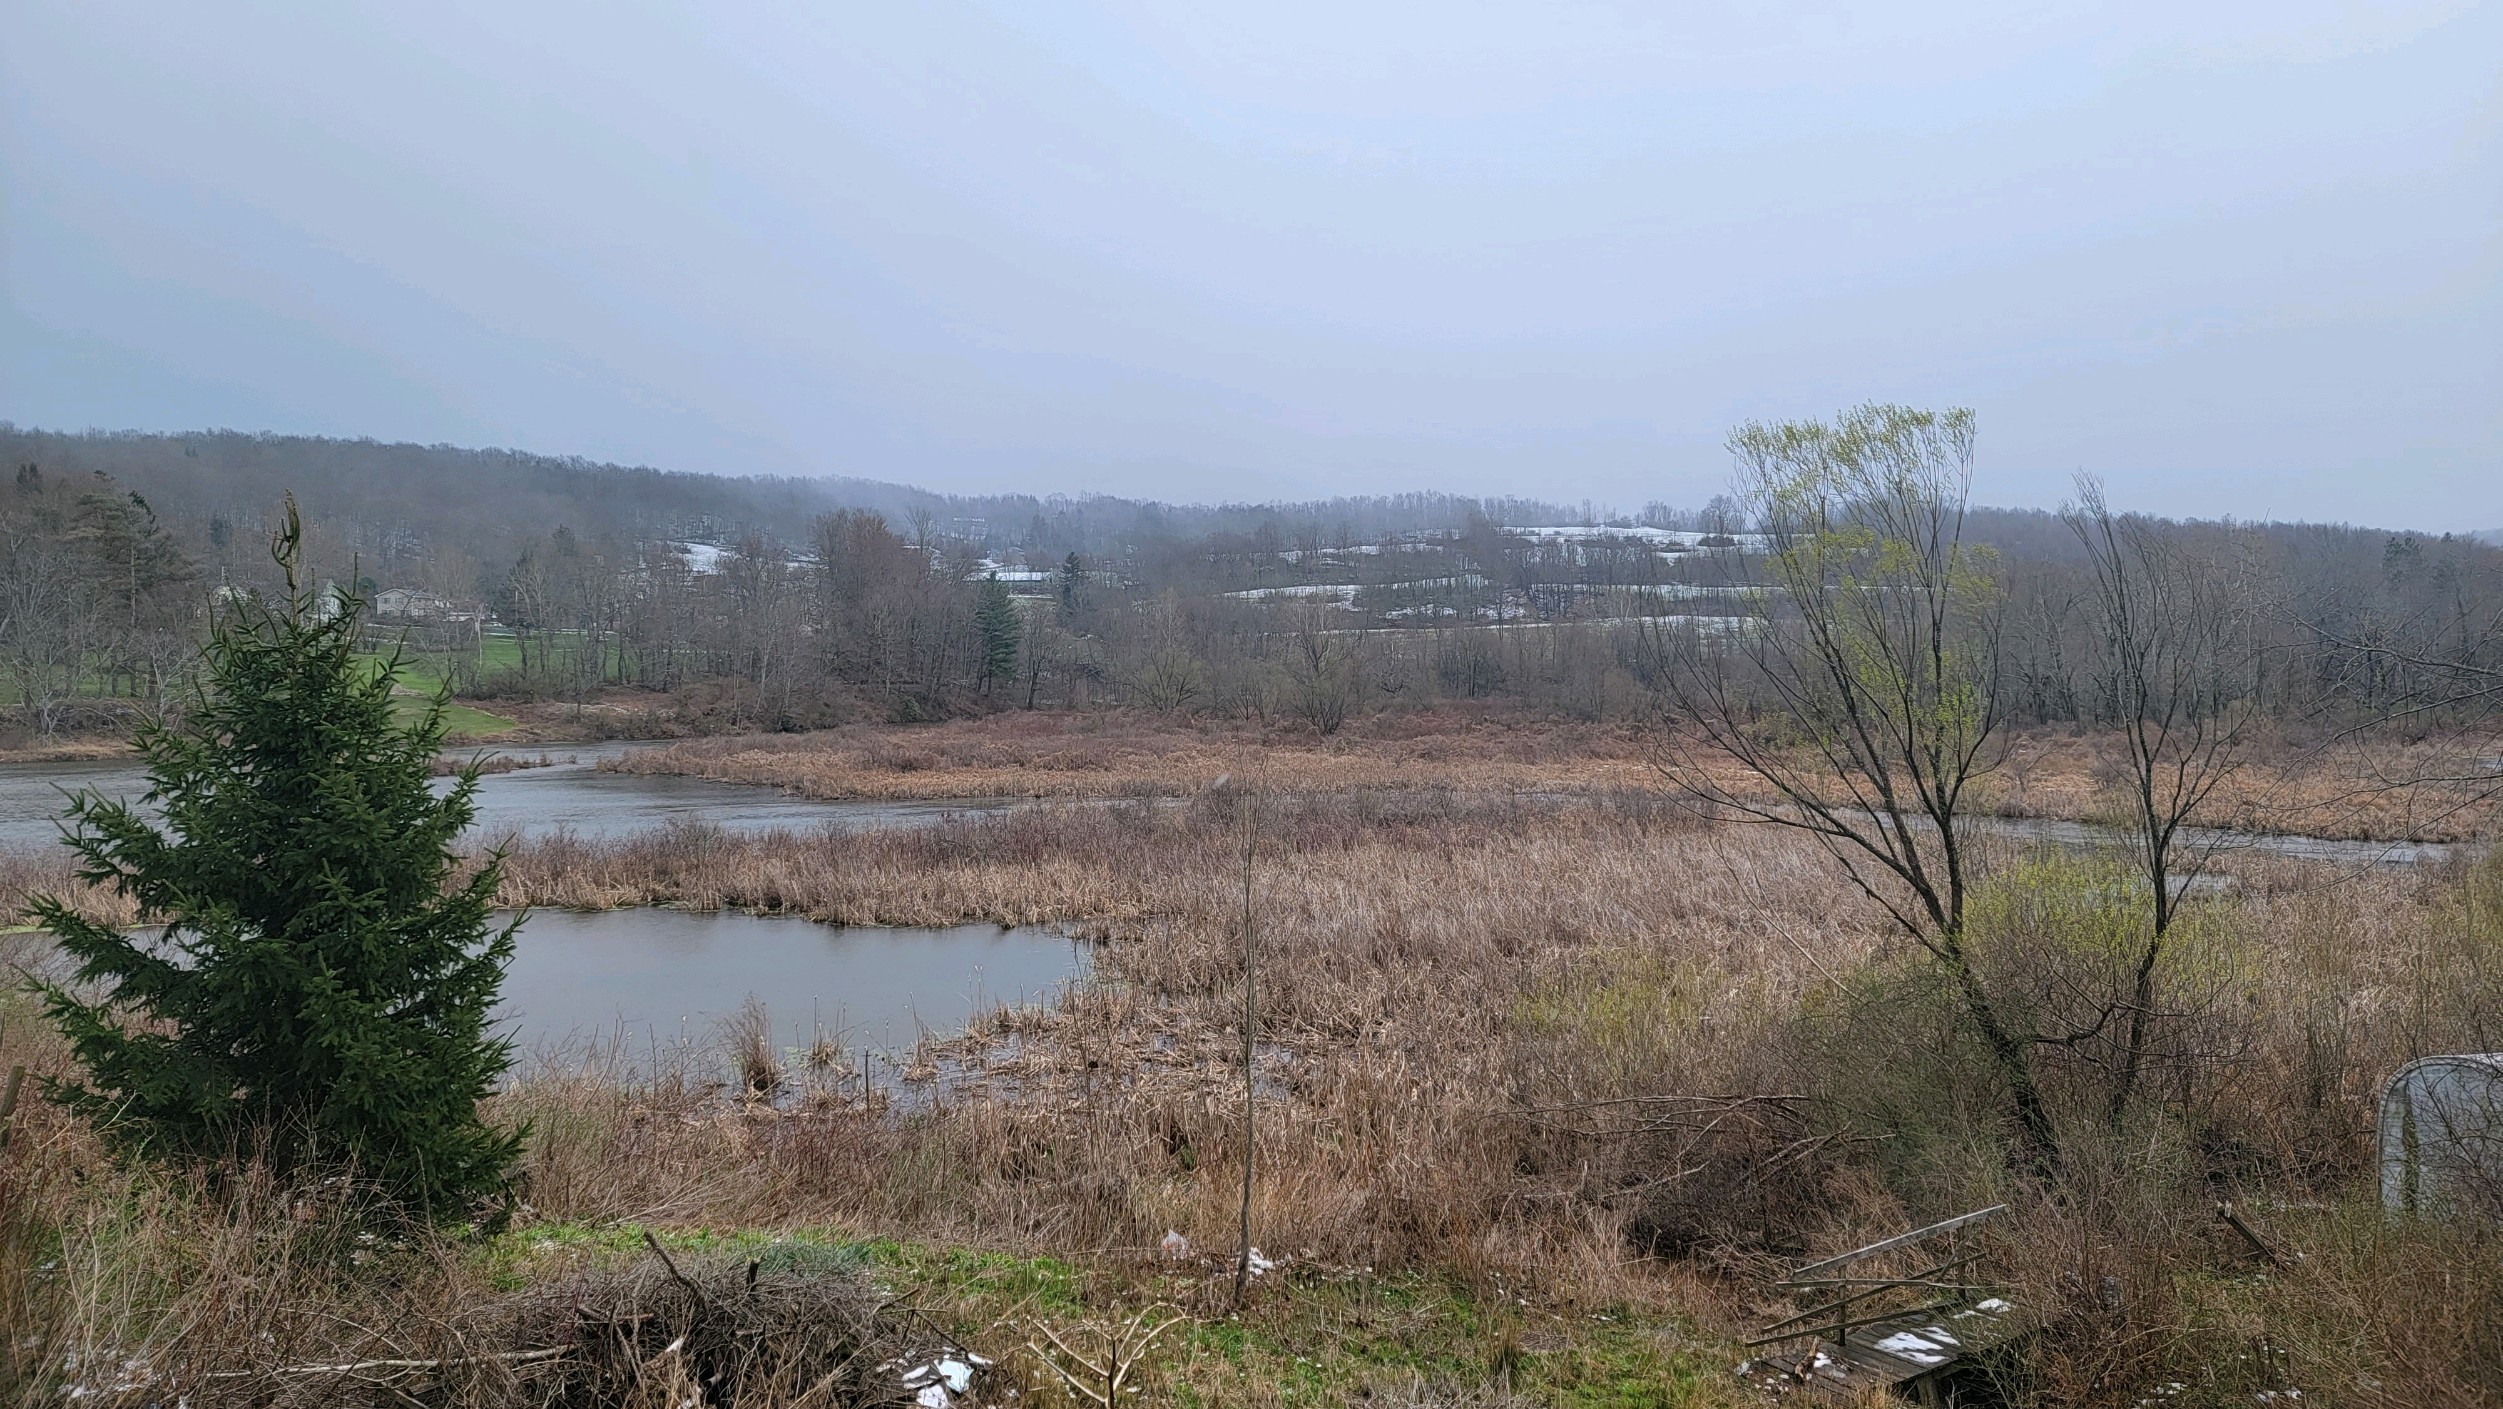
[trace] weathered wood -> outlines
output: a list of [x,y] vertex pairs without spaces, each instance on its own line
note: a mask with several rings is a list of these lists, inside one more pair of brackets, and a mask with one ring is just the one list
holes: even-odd
[[1979,1223],[2005,1211],[2005,1205],[1996,1205],[1961,1215],[1796,1269],[1785,1280],[1795,1281],[1917,1243],[1931,1237]]
[[[1800,1267],[1775,1285],[1794,1293],[1832,1298],[1770,1325],[1746,1343],[1750,1347],[1807,1341],[1804,1352],[1778,1352],[1740,1366],[1741,1375],[1765,1390],[1810,1387],[1847,1398],[1910,1389],[1934,1397],[1942,1380],[1970,1351],[2006,1340],[2012,1333],[2011,1304],[1995,1297],[1974,1301],[1980,1289],[1959,1275],[1982,1259],[1979,1253],[1963,1253],[1953,1245],[1916,1269],[1892,1276],[1834,1275],[1838,1270],[1974,1226],[2004,1211],[2002,1204],[1958,1216]],[[1886,1308],[1878,1299],[1897,1293],[1934,1296],[1919,1306]]]
[[1915,1286],[1924,1284],[1925,1280],[1972,1265],[1980,1260],[1981,1255],[1977,1253],[1955,1258],[1891,1277],[1787,1278],[1774,1284],[1778,1288],[1788,1290],[1830,1289],[1851,1286]]
[[1948,1374],[1970,1354],[2004,1343],[2023,1331],[2012,1304],[1993,1298],[1954,1310],[1943,1304],[1888,1315],[1853,1329],[1841,1342],[1819,1338],[1802,1351],[1767,1356],[1740,1367],[1742,1378],[1762,1389],[1809,1388],[1844,1399],[1858,1398],[1876,1392],[1915,1390]]
[[2272,1266],[2282,1266],[2282,1259],[2275,1249],[2228,1203],[2220,1202],[2217,1206],[2218,1216],[2242,1238],[2258,1256]]

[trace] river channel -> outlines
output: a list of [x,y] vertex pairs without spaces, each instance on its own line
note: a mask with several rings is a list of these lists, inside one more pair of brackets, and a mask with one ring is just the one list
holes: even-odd
[[[485,843],[564,830],[587,838],[640,832],[677,821],[701,821],[733,831],[835,827],[870,829],[928,824],[949,816],[1004,810],[1008,801],[979,799],[911,802],[806,799],[771,788],[690,777],[602,772],[597,762],[646,745],[604,743],[515,747],[503,751],[523,759],[550,758],[551,764],[485,775],[476,794],[477,816],[469,835]],[[40,846],[56,842],[64,791],[94,790],[110,797],[137,797],[145,788],[144,772],[135,760],[0,764],[0,846]],[[438,790],[450,787],[449,778],[436,780]]]
[[[1042,1000],[1086,971],[1085,946],[1051,931],[978,925],[916,930],[835,927],[789,917],[629,908],[602,912],[539,911],[524,921],[500,1014],[502,1028],[534,1059],[607,1052],[634,1062],[664,1046],[711,1040],[750,996],[764,1003],[778,1044],[804,1047],[822,1037],[850,1052],[908,1048],[923,1032],[952,1033],[992,1002]],[[642,745],[603,743],[511,747],[518,757],[551,761],[482,777],[471,839],[486,844],[562,831],[597,839],[695,820],[730,830],[864,830],[929,825],[951,816],[1001,812],[1014,804],[1000,799],[897,802],[811,800],[764,787],[693,778],[601,771],[598,763]],[[24,851],[56,845],[64,789],[135,798],[145,787],[144,773],[132,760],[0,764],[0,848]],[[2448,856],[2453,846],[2205,833],[2183,838],[2190,848],[2269,852],[2343,864],[2413,864]],[[2073,822],[1978,818],[1979,829],[2073,846],[2111,845],[2115,835]]]

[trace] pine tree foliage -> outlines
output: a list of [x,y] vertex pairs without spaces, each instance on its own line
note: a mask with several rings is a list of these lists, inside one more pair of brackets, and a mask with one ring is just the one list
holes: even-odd
[[980,669],[981,680],[986,693],[992,681],[1015,675],[1023,627],[1022,621],[1006,587],[992,574],[982,583],[976,609],[976,623],[980,634],[982,654]]
[[132,897],[155,932],[132,936],[82,918],[55,897],[37,898],[31,912],[75,965],[75,979],[43,990],[86,1073],[56,1092],[145,1153],[210,1158],[254,1146],[286,1165],[349,1168],[419,1211],[442,1214],[500,1185],[521,1137],[483,1123],[478,1104],[510,1063],[510,1047],[487,1029],[515,929],[490,930],[497,859],[456,883],[454,841],[473,817],[474,769],[438,798],[428,785],[444,728],[440,698],[415,722],[394,721],[393,673],[358,653],[360,600],[301,588],[293,501],[273,546],[287,585],[284,600],[234,603],[207,646],[203,689],[179,723],[146,730],[140,741],[151,779],[142,807],[88,793],[76,796],[63,825],[83,879]]

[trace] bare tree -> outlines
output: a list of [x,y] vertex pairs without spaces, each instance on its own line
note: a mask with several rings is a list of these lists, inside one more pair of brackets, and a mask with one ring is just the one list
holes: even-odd
[[1306,599],[1288,607],[1287,670],[1292,683],[1291,711],[1325,737],[1340,729],[1361,695],[1361,659],[1343,625],[1346,616],[1325,601]]
[[[2410,537],[2393,537],[2384,552],[2384,590],[2426,586],[2447,587],[2438,603],[2418,601],[2380,621],[2323,599],[2298,616],[2328,690],[2321,712],[2337,720],[2336,742],[2355,749],[2365,792],[2427,793],[2441,800],[2427,824],[2484,806],[2503,794],[2503,772],[2493,761],[2498,726],[2503,726],[2503,599],[2491,570],[2483,592],[2473,591],[2458,563],[2438,563],[2421,584],[2403,581],[2424,549]],[[2385,751],[2385,745],[2446,739],[2428,758]]]
[[1149,612],[1144,653],[1130,682],[1138,698],[1161,713],[1185,709],[1205,692],[1205,671],[1192,647],[1189,625],[1177,593],[1168,592]]
[[[2039,1170],[2058,1166],[2056,1137],[2031,1061],[2031,1034],[2017,1030],[1994,1001],[1966,946],[1966,908],[1975,877],[1961,824],[1970,786],[1997,762],[1999,593],[1991,557],[1963,541],[1974,437],[1973,413],[1865,405],[1833,420],[1744,425],[1730,441],[1746,506],[1767,539],[1761,622],[1724,648],[1692,648],[1665,675],[1685,725],[1667,730],[1662,764],[1673,781],[1716,814],[1802,831],[1818,839],[1853,883],[1941,968],[2005,1086],[2022,1150]],[[1715,764],[1734,764],[1745,782],[1732,784]]]
[[736,553],[727,556],[723,584],[728,596],[730,639],[737,645],[738,669],[752,681],[759,711],[788,710],[794,691],[794,656],[802,639],[798,628],[803,605],[800,577],[778,546],[759,536],[752,535],[740,542]]
[[2138,516],[2114,515],[2097,480],[2079,476],[2076,501],[2061,514],[2083,545],[2091,568],[2091,690],[2121,735],[2123,812],[2136,868],[2148,886],[2148,930],[2137,947],[2124,994],[2095,1019],[2094,1029],[2120,1022],[2107,1117],[2116,1128],[2123,1120],[2145,1065],[2150,1024],[2155,1017],[2157,976],[2169,932],[2191,884],[2209,866],[2223,838],[2187,832],[2192,818],[2239,769],[2261,716],[2251,693],[2249,598],[2218,562],[2188,550],[2179,533]]

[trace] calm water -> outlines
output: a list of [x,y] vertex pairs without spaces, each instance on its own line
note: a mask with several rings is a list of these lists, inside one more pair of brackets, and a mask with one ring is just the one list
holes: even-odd
[[[629,1052],[685,1039],[705,1040],[752,995],[766,1004],[778,1038],[800,1046],[822,1031],[851,1049],[907,1047],[925,1031],[951,1033],[993,1002],[1041,1001],[1085,969],[1085,946],[1055,932],[976,925],[934,929],[844,928],[784,917],[631,909],[603,912],[536,911],[525,921],[501,1005],[509,1030],[527,1052],[612,1043]],[[614,836],[693,819],[732,830],[898,827],[929,824],[949,815],[1003,810],[1006,801],[974,800],[916,803],[812,801],[762,787],[689,778],[601,773],[595,764],[639,745],[614,743],[510,750],[567,761],[483,777],[472,837],[485,842],[563,829],[583,837]],[[135,798],[144,788],[144,772],[130,761],[0,765],[0,846],[53,846],[65,788]]]
[[[563,829],[588,838],[630,833],[681,820],[701,820],[732,830],[834,826],[869,828],[922,825],[949,815],[1002,810],[1010,804],[1002,800],[955,800],[934,802],[819,801],[792,796],[771,788],[685,777],[632,775],[597,771],[597,761],[643,745],[609,743],[511,748],[515,755],[571,761],[485,776],[477,793],[478,817],[470,835],[486,842]],[[98,762],[0,764],[0,847],[53,845],[58,836],[54,823],[64,806],[61,790],[93,789],[115,797],[135,797],[145,788],[143,770],[128,760]]]
[[[2185,861],[2211,849],[2219,857],[2251,852],[2347,865],[2410,865],[2440,861],[2463,850],[2459,843],[2437,842],[2372,841],[2234,832],[2203,828],[2184,828],[2177,836],[2178,855]],[[1979,817],[1972,820],[1975,829],[2008,836],[2044,840],[2072,847],[2103,847],[2130,844],[2129,834],[2085,823],[2052,819]]]
[[592,1042],[617,1044],[628,1055],[680,1039],[705,1040],[752,995],[765,1003],[777,1038],[786,1046],[806,1046],[820,1030],[852,1050],[907,1048],[924,1032],[952,1034],[977,1012],[1000,1002],[1041,1001],[1086,970],[1086,945],[1050,930],[973,925],[928,929],[829,926],[799,918],[627,908],[601,912],[535,911],[525,919],[501,1007],[525,1051],[577,1048]]

